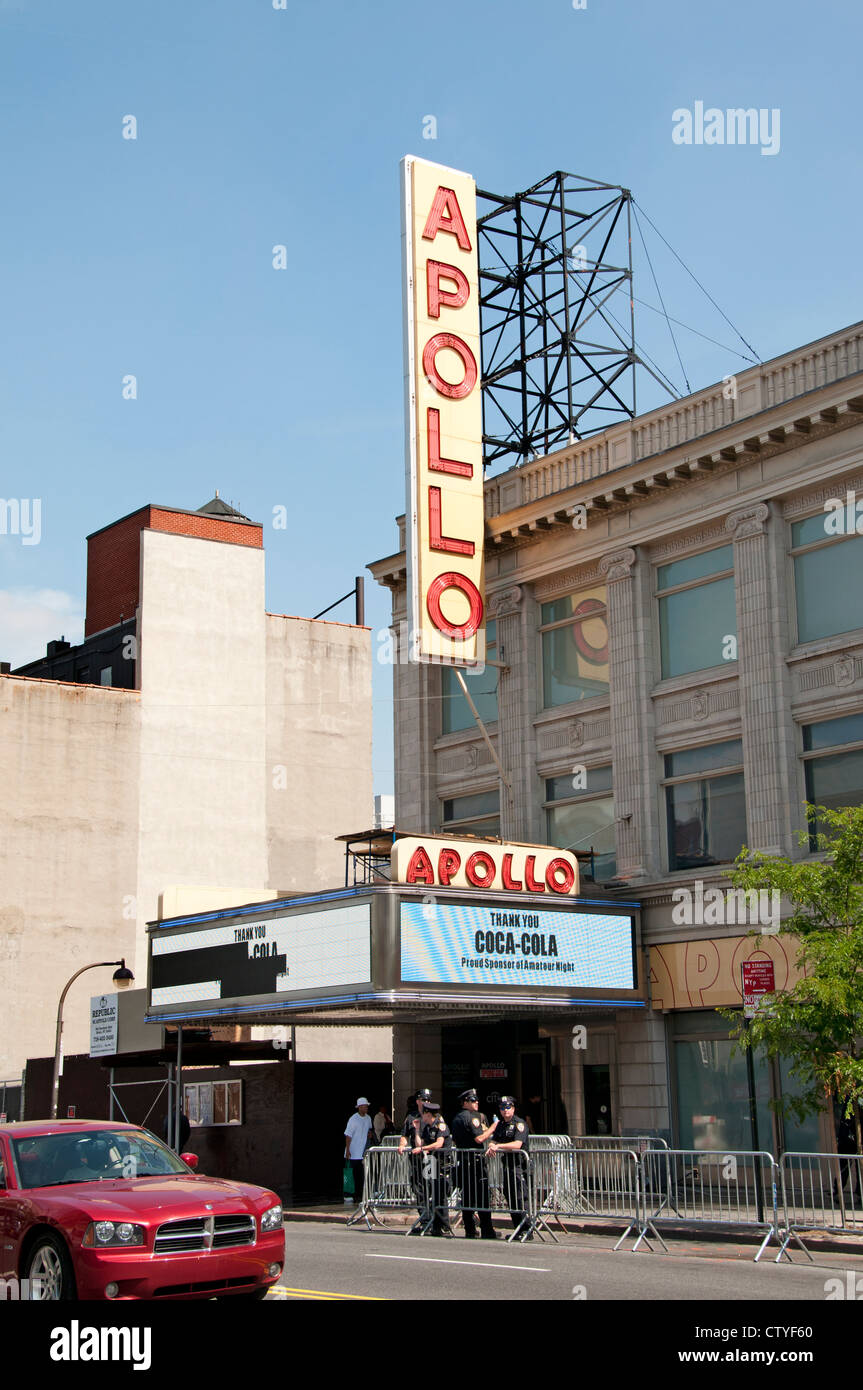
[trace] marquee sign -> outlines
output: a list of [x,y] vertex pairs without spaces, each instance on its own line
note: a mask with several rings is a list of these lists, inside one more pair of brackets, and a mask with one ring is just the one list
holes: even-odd
[[[566,888],[576,866],[561,867],[563,852],[539,847],[427,838],[403,841],[413,883],[382,882],[149,922],[147,1023],[225,1021],[277,1022],[284,1019],[360,1022],[368,1008],[375,1023],[397,1022],[421,1009],[483,1010],[492,1002],[517,1008],[562,1010],[574,1004],[644,1008],[644,992],[639,982],[637,904],[574,898]],[[497,874],[501,885],[495,890],[456,886],[463,869],[465,882]],[[440,885],[432,887],[428,867]]]
[[444,887],[538,894],[547,898],[575,896],[579,893],[578,862],[574,855],[561,849],[513,844],[505,845],[468,840],[443,840],[406,837],[395,841],[391,853],[391,881],[415,886]]
[[531,907],[512,911],[494,907],[404,902],[401,906],[401,976],[403,981],[460,985],[505,986],[544,990],[632,991],[637,985],[631,916],[618,913],[590,913],[571,910],[535,910]]
[[192,933],[158,934],[151,940],[150,1003],[152,1008],[223,1003],[226,999],[241,1000],[265,995],[280,996],[316,989],[342,989],[371,980],[370,935],[370,909],[367,903],[294,913],[264,920],[209,924]]
[[480,336],[475,182],[469,175],[409,156],[402,163],[403,262],[404,271],[407,525],[407,572],[413,659],[457,664],[484,659],[484,516],[480,366]]

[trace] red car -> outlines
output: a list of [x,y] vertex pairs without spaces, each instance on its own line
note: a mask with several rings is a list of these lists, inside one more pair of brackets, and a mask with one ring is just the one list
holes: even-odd
[[282,1273],[285,1244],[282,1210],[277,1194],[257,1186],[194,1174],[197,1158],[190,1153],[181,1158],[142,1127],[111,1122],[46,1120],[0,1126],[0,1277],[26,1297],[39,1300],[263,1298]]

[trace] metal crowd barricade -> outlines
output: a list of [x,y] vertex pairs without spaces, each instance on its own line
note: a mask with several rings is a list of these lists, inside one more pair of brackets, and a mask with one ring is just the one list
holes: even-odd
[[451,1209],[463,1214],[476,1214],[481,1227],[489,1225],[494,1214],[510,1213],[514,1228],[506,1238],[511,1241],[530,1235],[534,1228],[530,1178],[533,1156],[522,1151],[507,1151],[490,1154],[478,1147],[473,1150],[453,1150],[453,1190],[451,1196]]
[[607,1147],[611,1149],[620,1149],[640,1154],[650,1149],[668,1150],[668,1145],[662,1137],[651,1135],[609,1135],[581,1135],[568,1138],[566,1144],[576,1148],[598,1149]]
[[368,1149],[364,1156],[364,1182],[362,1203],[347,1223],[348,1227],[361,1220],[365,1220],[367,1227],[371,1229],[370,1214],[379,1226],[383,1224],[377,1216],[377,1209],[406,1210],[418,1205],[414,1191],[409,1155],[398,1151],[397,1144]]
[[633,1227],[639,1224],[641,1216],[639,1158],[635,1152],[608,1144],[595,1148],[573,1146],[535,1150],[531,1143],[531,1212],[538,1232],[546,1231],[556,1241],[556,1237],[548,1222],[548,1218],[555,1219],[562,1228],[565,1216],[577,1216],[581,1219],[613,1220],[627,1223],[627,1229],[619,1244]]
[[690,1226],[751,1226],[766,1232],[754,1259],[758,1261],[772,1238],[780,1239],[778,1203],[778,1168],[772,1155],[767,1151],[689,1150],[658,1150],[646,1150],[641,1156],[642,1214],[640,1231],[633,1250],[652,1233],[667,1250],[655,1223],[675,1223]]
[[800,1231],[821,1231],[857,1235],[863,1234],[863,1157],[856,1154],[839,1154],[788,1152],[781,1155],[780,1166],[784,1229],[777,1264],[784,1252],[789,1257],[787,1247],[793,1239],[811,1261],[812,1257],[799,1235]]
[[558,1149],[570,1147],[572,1142],[567,1135],[545,1135],[531,1134],[529,1142],[531,1152],[536,1151]]
[[473,1212],[490,1220],[492,1214],[507,1211],[517,1214],[510,1240],[529,1235],[533,1228],[528,1156],[520,1152],[489,1154],[479,1148],[474,1151],[449,1150],[412,1155],[391,1145],[368,1149],[364,1157],[364,1186],[362,1203],[348,1221],[348,1227],[364,1220],[370,1230],[372,1219],[382,1226],[378,1211],[417,1211],[417,1219],[406,1233],[425,1235],[436,1226],[449,1227],[451,1213]]

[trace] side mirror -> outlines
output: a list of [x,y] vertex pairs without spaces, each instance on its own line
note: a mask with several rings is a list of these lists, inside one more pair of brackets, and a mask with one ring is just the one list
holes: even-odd
[[181,1160],[194,1172],[198,1166],[198,1156],[193,1153],[185,1153],[180,1154]]

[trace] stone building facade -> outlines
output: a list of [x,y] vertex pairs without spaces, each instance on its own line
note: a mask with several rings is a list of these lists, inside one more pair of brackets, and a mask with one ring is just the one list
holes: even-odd
[[[594,1092],[599,1086],[616,1132],[660,1131],[684,1145],[750,1147],[743,1061],[734,1058],[717,1005],[740,1004],[740,962],[773,958],[778,988],[794,976],[793,952],[769,930],[754,939],[731,910],[699,908],[710,888],[728,888],[729,864],[742,845],[795,858],[812,852],[799,842],[806,799],[837,805],[863,802],[863,326],[856,325],[605,432],[486,481],[486,563],[490,653],[499,664],[469,678],[510,787],[506,787],[449,670],[406,661],[404,522],[397,553],[369,567],[392,592],[392,623],[403,657],[395,666],[396,823],[400,830],[456,830],[594,850],[596,879],[611,893],[641,902],[650,1008],[590,1022],[586,1050],[570,1047],[570,1027],[538,1025],[536,1043],[547,1046],[573,1133],[597,1116]],[[757,1077],[762,1143],[817,1148],[818,1124],[779,1129],[765,1102],[792,1081],[764,1063]],[[426,1077],[446,1051],[446,1030],[429,1022],[418,1036],[394,1039],[394,1059],[403,1058],[406,1084],[418,1049]],[[685,921],[685,894],[688,889],[695,909]]]

